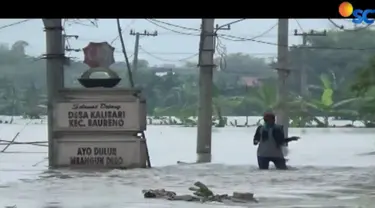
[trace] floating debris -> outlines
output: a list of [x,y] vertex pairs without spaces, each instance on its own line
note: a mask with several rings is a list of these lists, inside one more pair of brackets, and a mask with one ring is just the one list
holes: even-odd
[[154,198],[170,200],[186,201],[205,202],[219,202],[224,203],[228,202],[239,203],[248,203],[253,202],[257,203],[258,202],[254,197],[254,193],[244,192],[245,193],[239,192],[234,192],[232,196],[230,196],[227,194],[215,194],[204,184],[198,181],[194,183],[195,187],[191,187],[188,189],[194,193],[191,195],[178,195],[172,191],[168,191],[164,189],[157,189],[141,190],[145,198]]

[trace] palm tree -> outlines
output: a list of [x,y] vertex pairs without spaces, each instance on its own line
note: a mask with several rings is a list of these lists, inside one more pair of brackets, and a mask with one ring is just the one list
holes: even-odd
[[[240,104],[240,105],[245,107],[250,106],[255,106],[258,112],[275,111],[278,105],[277,98],[277,90],[276,85],[270,84],[262,84],[262,85],[255,87],[249,89],[244,97],[237,97],[236,99]],[[246,116],[246,126],[248,122],[248,115],[251,113],[257,113],[255,112],[249,112]],[[259,119],[258,124],[260,121]]]

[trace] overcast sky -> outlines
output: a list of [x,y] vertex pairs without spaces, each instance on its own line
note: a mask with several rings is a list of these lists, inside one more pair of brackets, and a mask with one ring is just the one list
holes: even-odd
[[[160,34],[156,37],[143,37],[140,41],[141,48],[139,58],[148,60],[152,65],[169,64],[182,64],[179,60],[191,57],[188,61],[194,61],[198,59],[195,55],[198,51],[199,36],[185,35],[173,32],[154,25],[143,19],[122,19],[121,22],[124,33],[125,44],[128,52],[133,53],[135,36],[128,35],[131,29],[141,32],[145,30],[152,32],[156,30]],[[0,30],[0,42],[9,44],[10,45],[16,41],[21,40],[25,40],[30,44],[26,50],[29,55],[38,56],[45,53],[45,36],[41,19],[33,19],[24,23],[9,27]],[[116,23],[116,19],[99,19],[98,23],[98,27],[75,24],[65,24],[66,34],[79,36],[78,40],[70,39],[71,48],[83,48],[90,42],[99,42],[106,41],[111,42],[118,36]],[[232,25],[230,31],[221,31],[219,33],[248,38],[251,38],[263,33],[271,28],[277,23],[277,19],[248,19]],[[276,55],[276,46],[248,41],[237,41],[221,40],[226,47],[228,53],[234,53],[238,52],[247,53],[260,57],[272,57]],[[289,41],[290,45],[301,43],[301,37],[294,37],[294,29],[308,31],[312,29],[317,30],[331,29],[335,27],[326,19],[302,19],[298,20],[300,27],[295,19],[289,19],[289,28],[290,34]],[[157,19],[165,22],[192,28],[200,28],[201,19]],[[256,39],[273,43],[276,43],[277,27],[275,27],[263,36]],[[120,40],[116,39],[112,44],[116,49],[115,59],[118,61],[124,61],[121,52]],[[9,24],[17,22],[23,19],[0,19],[0,27]],[[166,25],[162,25],[167,28],[186,33],[196,33],[196,32],[173,27]],[[341,25],[349,27],[352,25],[348,20],[333,20]],[[216,23],[220,25],[233,21],[234,19],[216,19]],[[83,52],[73,52],[69,55],[79,59],[83,59]],[[83,23],[89,24],[89,22],[83,20]]]

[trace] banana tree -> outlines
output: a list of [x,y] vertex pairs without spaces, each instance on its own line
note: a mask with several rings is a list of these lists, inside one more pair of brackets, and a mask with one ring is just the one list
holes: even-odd
[[346,99],[336,102],[334,102],[334,91],[332,87],[332,83],[329,78],[326,74],[321,74],[320,78],[322,85],[322,92],[321,96],[319,100],[310,98],[307,99],[305,103],[306,106],[318,112],[323,118],[323,122],[322,122],[315,118],[314,120],[318,123],[318,126],[324,127],[328,127],[329,125],[329,117],[335,115],[340,115],[352,113],[354,112],[348,112],[351,110],[343,109],[343,107],[359,100],[359,98],[352,98]]

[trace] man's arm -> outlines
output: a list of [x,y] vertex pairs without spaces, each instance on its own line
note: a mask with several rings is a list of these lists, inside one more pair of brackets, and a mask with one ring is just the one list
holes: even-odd
[[286,138],[285,137],[285,142],[288,143],[294,141],[296,141],[300,139],[300,137],[294,136]]
[[253,144],[256,145],[259,143],[261,138],[260,139],[261,133],[260,131],[261,127],[262,126],[258,126],[255,133],[253,140]]

